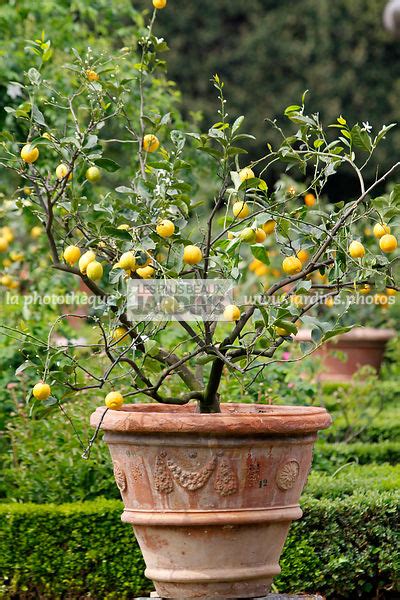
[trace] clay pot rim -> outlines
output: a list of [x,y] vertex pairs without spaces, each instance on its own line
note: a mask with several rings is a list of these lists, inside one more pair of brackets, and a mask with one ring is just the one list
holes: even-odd
[[[176,434],[206,434],[222,436],[234,436],[263,434],[274,435],[290,435],[310,433],[329,427],[331,423],[331,417],[323,407],[299,406],[286,406],[234,403],[222,403],[222,413],[216,414],[200,414],[196,412],[196,404],[182,406],[153,404],[127,404],[120,410],[112,410],[108,409],[101,424],[101,430],[123,433],[136,433],[149,434],[153,433]],[[91,416],[90,422],[93,427],[97,427],[106,410],[106,407],[99,407]]]

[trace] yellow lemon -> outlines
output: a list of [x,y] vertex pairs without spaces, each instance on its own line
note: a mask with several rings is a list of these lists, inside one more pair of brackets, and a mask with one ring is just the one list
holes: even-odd
[[350,245],[349,246],[348,251],[351,257],[355,259],[364,257],[366,252],[364,247],[363,244],[358,241],[352,241]]
[[122,254],[119,260],[119,267],[125,270],[127,270],[134,271],[136,267],[136,260],[134,254],[130,251],[127,252],[123,254]]
[[311,193],[305,194],[304,201],[306,205],[306,206],[311,207],[315,205],[316,200],[315,196]]
[[12,285],[13,281],[11,276],[9,275],[3,275],[0,280],[1,285],[2,285],[5,287],[9,287]]
[[243,219],[249,216],[251,211],[247,203],[242,201],[239,201],[234,203],[232,209],[234,217],[236,217],[240,219]]
[[9,226],[5,226],[0,229],[0,233],[1,237],[4,237],[10,244],[14,239],[14,235],[10,227]]
[[193,265],[197,264],[201,262],[203,258],[203,255],[201,249],[197,246],[193,245],[189,245],[184,248],[183,260],[185,264]]
[[68,180],[72,179],[72,173],[67,165],[63,163],[62,163],[57,166],[56,171],[56,176],[58,180],[62,180],[63,179],[68,175]]
[[297,253],[297,256],[299,260],[303,263],[307,262],[309,255],[308,251],[304,249],[300,249]]
[[117,410],[121,408],[124,402],[123,395],[119,392],[111,392],[106,396],[105,400],[105,404],[108,408],[113,410]]
[[39,226],[35,226],[31,229],[30,234],[33,239],[36,239],[41,236],[42,232],[42,228]]
[[144,136],[143,141],[143,148],[145,152],[152,153],[158,150],[158,149],[160,145],[159,139],[153,134],[148,134]]
[[263,229],[266,234],[269,235],[273,233],[276,227],[276,223],[274,220],[270,220],[265,223],[262,226]]
[[95,166],[91,166],[93,167],[89,167],[86,171],[86,178],[89,182],[94,183],[98,182],[101,178],[101,172],[99,168]]
[[167,0],[153,0],[153,4],[154,8],[159,9],[157,10],[163,9],[165,8],[167,4]]
[[254,259],[249,265],[249,270],[251,271],[255,271],[257,268],[258,267],[263,264],[260,260],[256,259]]
[[236,321],[240,320],[241,312],[238,306],[234,305],[229,305],[224,308],[223,316],[226,321]]
[[228,239],[229,240],[233,240],[235,237],[234,233],[229,231],[227,235]]
[[329,308],[335,307],[334,306],[335,302],[333,297],[329,297],[325,299],[325,305]]
[[165,239],[170,237],[174,234],[175,230],[175,226],[173,222],[167,219],[164,219],[157,225],[156,230],[159,236]]
[[86,72],[86,76],[89,81],[97,81],[101,78],[100,77],[97,72],[93,71],[95,70],[87,69]]
[[34,397],[39,400],[46,400],[51,394],[51,389],[49,385],[45,383],[41,382],[38,382],[33,388],[32,392]]
[[9,244],[6,238],[4,237],[0,237],[0,252],[5,252],[8,250]]
[[300,260],[295,256],[291,256],[285,258],[282,263],[282,268],[285,274],[291,275],[299,273],[302,271],[302,264]]
[[379,244],[380,248],[383,252],[388,253],[392,252],[397,248],[398,244],[397,240],[394,235],[388,234],[384,234],[380,239]]
[[28,186],[24,186],[23,190],[24,194],[28,196],[32,194],[33,190]]
[[384,223],[376,223],[373,229],[373,233],[374,235],[377,239],[381,239],[385,234],[390,234],[391,230],[389,226]]
[[368,294],[371,290],[372,289],[370,285],[366,284],[359,288],[359,292],[362,294]]
[[120,326],[115,329],[112,336],[114,341],[118,343],[119,344],[126,344],[129,340],[128,336],[127,335],[128,330],[124,327]]
[[65,249],[63,255],[65,261],[71,266],[72,266],[78,262],[81,256],[81,252],[78,246],[71,245],[66,248]]
[[255,274],[259,277],[265,276],[268,272],[268,268],[267,265],[265,265],[261,263],[261,264],[257,266],[254,270]]
[[92,262],[96,260],[96,255],[93,251],[89,250],[83,254],[79,260],[79,270],[84,274],[86,273],[88,265]]
[[31,144],[27,144],[22,147],[20,154],[21,158],[24,162],[25,162],[30,164],[35,162],[38,159],[39,155],[39,149],[35,147],[32,147]]
[[257,243],[261,243],[265,241],[267,237],[267,236],[266,232],[262,229],[261,228],[257,228],[255,232],[256,236],[256,241]]
[[87,266],[86,270],[86,274],[88,278],[94,281],[97,281],[101,279],[103,275],[103,268],[100,262],[99,262],[95,260],[90,262]]
[[239,176],[242,183],[243,182],[250,179],[255,178],[255,175],[252,169],[248,167],[244,168],[239,172]]
[[14,252],[10,252],[10,258],[12,262],[19,262],[23,260],[24,258],[24,254],[20,252],[18,252],[12,251]]
[[145,266],[147,267],[141,267],[136,270],[137,275],[143,279],[149,279],[153,278],[155,274],[155,270],[154,267],[150,266]]
[[386,294],[389,296],[394,296],[398,293],[397,292],[395,289],[391,288],[386,288]]

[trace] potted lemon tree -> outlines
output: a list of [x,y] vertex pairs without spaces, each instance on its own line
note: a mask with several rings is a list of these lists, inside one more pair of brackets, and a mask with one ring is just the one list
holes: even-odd
[[[154,0],[154,12],[138,43],[139,59],[127,49],[123,60],[132,60],[133,77],[123,76],[118,57],[73,54],[74,91],[67,95],[46,79],[44,61],[27,72],[24,110],[8,110],[19,121],[19,137],[3,132],[0,163],[16,180],[14,220],[22,215],[43,229],[52,269],[84,282],[95,299],[91,318],[97,337],[91,344],[94,362],[80,359],[79,348],[52,343],[60,318],[50,327],[47,343],[21,367],[39,371],[28,400],[33,410],[63,404],[73,396],[98,391],[101,405],[90,418],[94,428],[104,430],[124,504],[123,520],[132,524],[147,565],[147,574],[161,597],[198,598],[252,597],[264,595],[279,570],[278,561],[291,520],[300,518],[299,498],[309,472],[316,433],[331,423],[324,408],[241,403],[219,395],[223,377],[235,377],[245,382],[268,377],[268,365],[281,359],[280,351],[292,341],[301,322],[313,323],[313,347],[350,328],[310,316],[315,306],[350,286],[366,285],[383,278],[387,286],[397,289],[394,273],[397,241],[392,232],[384,235],[380,251],[366,255],[361,241],[354,238],[354,224],[361,219],[382,223],[398,211],[400,195],[395,192],[384,207],[375,201],[375,189],[397,169],[399,162],[369,185],[364,182],[363,167],[391,127],[371,135],[368,125],[349,125],[342,116],[325,131],[317,114],[307,115],[304,98],[284,111],[289,125],[278,148],[268,146],[265,156],[242,163],[247,136],[243,131],[243,116],[232,120],[227,111],[223,84],[217,75],[212,79],[219,101],[218,120],[205,132],[187,132],[148,100],[148,89],[161,79],[166,43],[153,33],[157,11],[166,7],[166,0]],[[359,181],[359,197],[328,209],[320,199],[328,178],[344,167],[353,169]],[[307,182],[307,202],[292,187],[282,193],[268,189],[270,168],[279,164]],[[271,252],[279,253],[283,276],[265,286],[251,279],[247,265],[252,258],[268,267]],[[0,250],[4,259],[12,244],[7,228],[0,237]],[[327,275],[327,282],[316,292],[312,275],[318,271]],[[307,295],[306,303],[292,302],[301,294]]]

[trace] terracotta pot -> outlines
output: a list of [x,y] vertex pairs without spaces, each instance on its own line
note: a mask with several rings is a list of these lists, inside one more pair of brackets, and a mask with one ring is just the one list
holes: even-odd
[[[362,366],[369,365],[379,372],[382,362],[387,342],[397,334],[393,329],[355,328],[347,333],[339,336],[328,342],[313,354],[322,358],[323,371],[317,376],[319,380],[340,381],[349,381],[357,370]],[[307,329],[301,329],[295,338],[296,341],[305,342],[311,342],[311,331]],[[335,356],[336,352],[344,353],[348,358],[344,361]]]
[[[332,419],[323,408],[237,404],[223,404],[221,414],[197,414],[193,405],[179,407],[152,404],[148,405],[127,405],[120,411],[108,410],[101,425],[114,463],[114,475],[125,505],[122,520],[132,525],[146,563],[146,576],[153,580],[158,596],[165,598],[238,598],[264,596],[269,589],[274,576],[280,572],[278,561],[292,520],[300,518],[302,514],[298,502],[309,472],[317,431],[328,427]],[[96,427],[106,409],[98,408],[91,418],[91,424]]]

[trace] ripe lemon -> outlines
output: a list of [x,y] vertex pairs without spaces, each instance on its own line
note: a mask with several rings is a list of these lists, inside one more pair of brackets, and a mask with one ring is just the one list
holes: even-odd
[[93,251],[89,250],[83,254],[79,260],[79,268],[82,273],[85,274],[87,270],[88,265],[92,262],[96,260],[96,255]]
[[365,284],[359,288],[359,292],[362,294],[368,294],[371,290],[372,289],[370,285],[369,284]]
[[273,233],[276,227],[276,223],[274,220],[270,220],[265,223],[262,226],[263,229],[266,234],[269,235]]
[[282,269],[286,274],[291,275],[296,274],[301,272],[303,267],[301,261],[295,256],[291,256],[285,258],[282,263]]
[[23,260],[24,258],[24,254],[20,252],[12,251],[14,252],[10,252],[10,258],[12,262],[19,262]]
[[365,252],[366,252],[364,247],[363,244],[358,241],[352,241],[350,245],[349,246],[348,251],[351,257],[355,259],[361,258],[365,256]]
[[226,321],[236,321],[240,320],[241,312],[238,306],[234,305],[229,305],[224,308],[223,316]]
[[305,204],[309,207],[311,207],[315,205],[316,200],[315,196],[311,193],[309,193],[305,195],[304,200]]
[[39,226],[35,226],[31,229],[30,234],[33,239],[36,239],[41,236],[42,232],[42,228]]
[[103,268],[100,262],[99,262],[95,260],[90,262],[87,266],[86,270],[86,274],[88,278],[94,281],[97,281],[101,279],[103,275]]
[[251,271],[255,271],[257,268],[258,267],[263,264],[260,260],[256,259],[254,259],[249,265],[249,270]]
[[329,308],[330,308],[334,307],[335,303],[335,302],[333,297],[329,297],[325,299],[325,305]]
[[397,292],[395,289],[391,288],[386,288],[386,294],[389,296],[394,296],[398,293]]
[[123,395],[119,392],[111,392],[106,396],[105,400],[105,404],[108,408],[113,410],[117,410],[121,408],[124,402]]
[[127,252],[123,254],[122,254],[119,260],[119,267],[125,270],[127,270],[134,271],[136,267],[136,260],[134,254],[130,251]]
[[158,9],[159,10],[165,8],[167,4],[167,0],[153,0],[153,4],[154,8]]
[[23,190],[24,194],[28,196],[32,194],[33,193],[33,189],[28,186],[24,186]]
[[392,252],[397,248],[398,244],[397,240],[394,235],[388,234],[384,234],[380,239],[379,244],[380,248],[383,252],[388,253]]
[[242,183],[243,182],[256,177],[252,169],[248,167],[245,168],[244,168],[239,172],[239,176]]
[[20,154],[21,158],[24,162],[25,162],[30,164],[35,162],[38,159],[39,155],[39,149],[35,147],[32,147],[31,144],[27,144],[22,147]]
[[309,260],[309,255],[308,251],[304,249],[300,249],[297,253],[297,258],[303,263],[307,262],[308,258]]
[[373,229],[373,233],[374,235],[377,239],[381,239],[385,234],[390,234],[391,230],[389,226],[384,223],[383,224],[379,223],[376,223]]
[[240,219],[244,219],[250,215],[250,209],[247,203],[242,201],[239,201],[234,203],[232,209],[234,217],[236,217]]
[[62,163],[57,166],[56,171],[56,176],[58,180],[60,180],[64,179],[67,175],[69,172],[68,179],[68,180],[72,179],[72,173],[67,165],[63,163]]
[[51,394],[51,389],[49,385],[45,383],[41,382],[38,382],[33,388],[32,392],[34,397],[39,400],[46,400]]
[[265,241],[267,237],[267,236],[266,232],[262,229],[261,228],[257,228],[255,232],[256,236],[256,241],[257,243],[261,243]]
[[66,248],[65,249],[63,255],[65,261],[71,266],[72,266],[78,262],[81,256],[81,252],[78,246],[71,245]]
[[123,344],[127,343],[128,339],[127,335],[126,335],[128,331],[125,327],[120,326],[115,329],[112,335],[114,342],[116,342],[119,344]]
[[0,252],[5,252],[8,250],[9,244],[6,238],[4,237],[0,237]]
[[156,230],[159,236],[165,239],[170,237],[174,234],[175,230],[175,226],[173,222],[167,219],[164,219],[157,225]]
[[101,172],[99,168],[95,166],[91,166],[93,167],[89,167],[86,171],[86,178],[89,182],[94,183],[98,182],[101,178]]
[[203,258],[203,256],[202,252],[200,248],[194,245],[189,245],[184,248],[183,260],[185,264],[193,265],[197,264],[201,262]]
[[10,227],[9,226],[5,226],[0,229],[0,236],[3,237],[10,243],[14,240],[14,235]]
[[154,267],[150,266],[145,266],[147,267],[142,267],[137,269],[136,271],[137,275],[143,279],[149,279],[153,278],[155,274],[155,270]]
[[254,229],[248,227],[246,228],[245,228],[241,231],[239,236],[242,241],[245,242],[250,243],[254,243],[256,240],[256,233]]
[[100,77],[97,72],[93,71],[95,70],[87,69],[86,72],[86,76],[89,81],[97,81],[101,78]]
[[158,149],[160,145],[159,139],[153,134],[148,134],[144,136],[143,141],[143,148],[145,152],[152,153],[158,150]]
[[258,264],[254,270],[255,274],[259,277],[265,276],[268,272],[268,266],[261,263],[259,266]]
[[9,287],[12,285],[13,281],[12,277],[9,275],[3,275],[0,280],[1,285],[8,288]]

